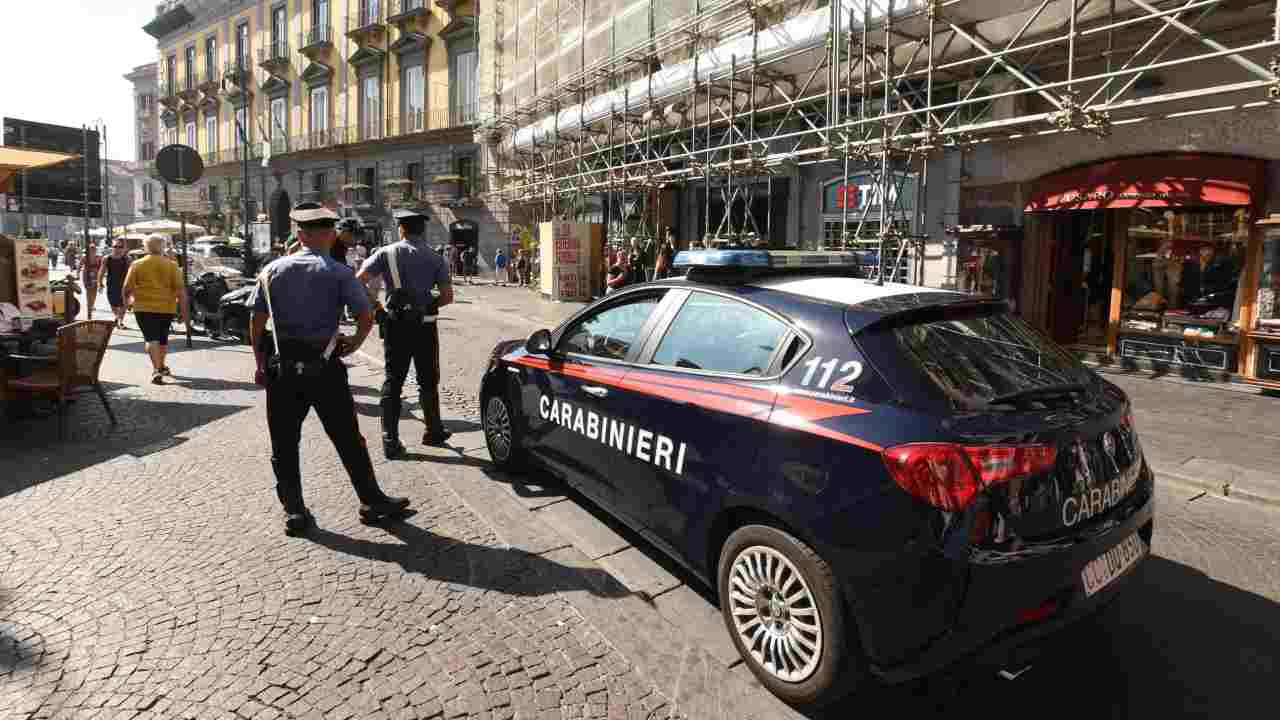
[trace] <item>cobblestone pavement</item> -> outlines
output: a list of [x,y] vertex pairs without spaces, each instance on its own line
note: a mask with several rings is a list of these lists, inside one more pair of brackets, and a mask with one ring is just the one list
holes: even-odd
[[[314,418],[304,425],[304,490],[322,528],[311,540],[283,537],[269,466],[261,391],[247,381],[252,362],[247,348],[197,341],[191,352],[175,341],[173,385],[151,387],[137,330],[120,331],[103,372],[122,425],[112,430],[94,398],[77,401],[68,442],[57,443],[49,417],[0,435],[0,718],[66,717],[213,718],[295,717],[606,718],[713,717],[712,712],[689,713],[653,681],[653,666],[681,660],[623,654],[618,632],[650,633],[653,628],[598,622],[606,610],[635,600],[595,564],[573,562],[549,539],[521,544],[477,513],[445,482],[484,482],[473,451],[451,458],[447,472],[420,469],[433,464],[374,462],[386,490],[413,497],[419,514],[386,530],[358,524],[353,497],[339,461]],[[1274,702],[1274,679],[1280,666],[1280,513],[1161,485],[1154,555],[1106,616],[1061,638],[1021,681],[1008,683],[963,670],[921,683],[873,692],[827,715],[838,719],[877,710],[907,717],[953,716],[957,711],[1026,708],[1039,716],[1170,717],[1250,717]],[[444,413],[469,451],[477,449],[475,389],[492,344],[553,324],[574,306],[543,303],[518,288],[466,287],[442,324]],[[364,434],[376,446],[378,367],[361,359],[350,370]],[[379,351],[376,335],[364,347],[375,361]]]
[[[433,474],[374,458],[385,490],[413,497],[419,514],[385,529],[362,526],[356,519],[355,500],[338,459],[314,418],[303,426],[304,490],[321,527],[309,540],[284,537],[270,470],[262,392],[250,383],[252,360],[247,348],[197,341],[190,352],[176,339],[170,364],[177,377],[166,387],[150,386],[137,330],[117,331],[103,371],[121,426],[111,429],[96,398],[75,402],[69,440],[57,443],[51,417],[7,427],[0,449],[0,718],[277,718],[662,718],[681,715],[563,596],[572,591],[607,597],[626,592],[597,569],[571,567],[508,546]],[[350,372],[359,397],[368,399],[381,376],[356,366]],[[361,418],[365,437],[377,438],[374,418]]]

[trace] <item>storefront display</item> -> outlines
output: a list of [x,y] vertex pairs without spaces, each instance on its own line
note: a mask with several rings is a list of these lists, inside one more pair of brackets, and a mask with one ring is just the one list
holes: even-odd
[[1280,215],[1273,215],[1258,222],[1265,234],[1259,256],[1259,268],[1253,326],[1247,335],[1256,345],[1254,368],[1255,379],[1264,383],[1280,384]]
[[[1036,268],[1045,274],[1042,320],[1057,339],[1102,355],[1208,371],[1218,379],[1243,371],[1257,333],[1264,297],[1253,298],[1258,286],[1248,268],[1257,251],[1260,233],[1255,227],[1256,203],[1264,194],[1265,162],[1246,158],[1185,154],[1172,154],[1110,160],[1049,175],[1033,184],[1025,210],[1040,224],[1033,236],[1047,245]],[[1280,342],[1280,323],[1275,323],[1276,337]]]

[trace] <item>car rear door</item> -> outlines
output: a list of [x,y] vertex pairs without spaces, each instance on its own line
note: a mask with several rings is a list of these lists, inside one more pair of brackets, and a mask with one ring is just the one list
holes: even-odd
[[604,505],[614,503],[613,479],[610,469],[617,457],[600,439],[608,431],[608,418],[621,415],[620,404],[626,402],[620,390],[628,362],[635,358],[656,317],[666,292],[660,289],[625,293],[602,303],[566,325],[553,340],[553,352],[546,358],[528,356],[522,360],[528,374],[523,383],[522,408],[528,423],[527,447],[563,474],[570,483]]
[[774,374],[783,350],[796,333],[781,316],[730,295],[701,289],[685,292],[650,339],[638,364],[625,376],[625,422],[635,428],[636,437],[614,468],[620,507],[648,535],[680,553],[693,552],[695,563],[700,552],[687,543],[706,536],[706,526],[725,497],[753,477],[775,397]]

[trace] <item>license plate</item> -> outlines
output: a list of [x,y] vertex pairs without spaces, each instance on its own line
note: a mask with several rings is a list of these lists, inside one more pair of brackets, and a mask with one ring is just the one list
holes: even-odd
[[1086,596],[1091,596],[1103,588],[1135,564],[1146,554],[1148,549],[1146,543],[1135,533],[1086,565],[1081,574]]

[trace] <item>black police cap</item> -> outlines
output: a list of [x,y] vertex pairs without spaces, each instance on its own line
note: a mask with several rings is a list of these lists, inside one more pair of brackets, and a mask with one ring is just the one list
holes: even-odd
[[430,216],[425,212],[413,209],[398,209],[393,212],[393,217],[397,222],[418,223],[429,220]]

